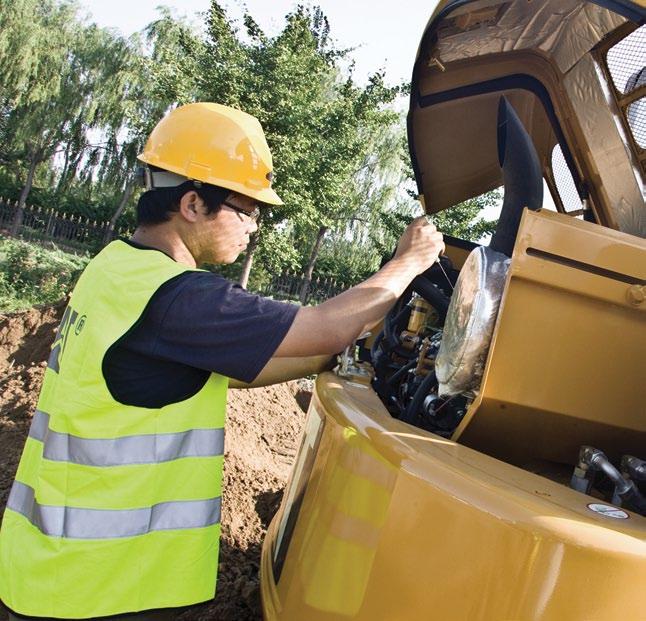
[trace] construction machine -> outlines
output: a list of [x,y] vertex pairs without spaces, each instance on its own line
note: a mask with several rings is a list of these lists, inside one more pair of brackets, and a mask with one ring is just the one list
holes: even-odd
[[291,479],[263,546],[261,569],[261,589],[265,621],[646,620],[646,35],[646,2],[623,0],[444,0],[438,4],[423,34],[413,71],[408,122],[409,146],[420,199],[428,215],[447,210],[499,187],[504,194],[497,227],[490,240],[477,244],[446,236],[446,256],[414,281],[377,330],[344,353],[337,370],[319,375]]

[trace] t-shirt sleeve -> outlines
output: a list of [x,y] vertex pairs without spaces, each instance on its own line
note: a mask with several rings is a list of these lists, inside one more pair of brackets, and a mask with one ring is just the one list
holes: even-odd
[[138,344],[158,358],[213,372],[245,382],[252,382],[270,359],[287,333],[298,310],[298,305],[271,300],[251,293],[224,278],[209,272],[187,272],[162,286],[153,296],[137,330],[131,334],[129,346],[136,350]]

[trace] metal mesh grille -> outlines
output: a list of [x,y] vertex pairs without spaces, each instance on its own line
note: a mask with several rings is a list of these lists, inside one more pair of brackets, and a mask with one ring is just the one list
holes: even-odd
[[552,171],[556,187],[564,209],[568,212],[579,210],[584,207],[578,193],[573,177],[563,155],[561,147],[558,143],[553,150],[551,160]]
[[646,97],[642,97],[630,105],[627,110],[627,119],[637,144],[642,149],[646,148]]
[[615,86],[620,93],[625,94],[629,93],[642,84],[646,83],[646,26],[641,26],[610,49],[607,54],[607,64]]

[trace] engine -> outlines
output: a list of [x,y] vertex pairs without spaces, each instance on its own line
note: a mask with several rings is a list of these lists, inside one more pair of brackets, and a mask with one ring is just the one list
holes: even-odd
[[[370,362],[374,370],[373,387],[392,416],[415,426],[446,438],[451,437],[465,415],[480,387],[497,318],[510,260],[506,255],[485,247],[477,247],[471,253],[459,273],[447,257],[441,257],[438,263],[416,279],[385,318],[382,331],[376,336],[369,349],[364,346],[360,351],[364,360]],[[646,461],[630,455],[624,455],[617,466],[599,449],[583,445],[569,481],[571,488],[646,515]]]
[[486,247],[477,247],[471,253],[459,273],[447,257],[443,257],[425,273],[415,279],[408,290],[385,318],[383,330],[376,338],[370,350],[370,361],[375,371],[374,388],[392,415],[406,422],[446,437],[451,435],[463,417],[480,384],[503,290],[509,259],[504,255]]
[[441,397],[436,364],[442,344],[447,315],[458,276],[458,272],[447,257],[441,257],[439,262],[414,280],[408,289],[384,319],[383,329],[375,338],[367,356],[375,371],[373,387],[390,413],[401,420],[445,437],[449,437],[464,415],[471,395],[459,393]]

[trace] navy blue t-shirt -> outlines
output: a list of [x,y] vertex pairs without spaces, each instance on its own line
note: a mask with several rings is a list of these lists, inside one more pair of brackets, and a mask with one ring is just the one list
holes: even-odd
[[[152,297],[141,317],[131,330],[108,350],[103,361],[103,370],[107,385],[113,397],[121,403],[143,407],[157,408],[189,398],[201,389],[212,372],[245,382],[251,382],[269,361],[292,325],[299,306],[260,297],[214,273],[190,271],[165,282]],[[138,248],[145,248],[132,242],[127,242]]]

